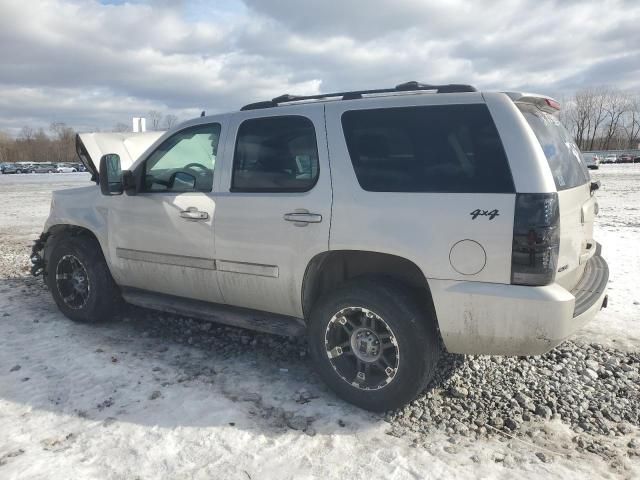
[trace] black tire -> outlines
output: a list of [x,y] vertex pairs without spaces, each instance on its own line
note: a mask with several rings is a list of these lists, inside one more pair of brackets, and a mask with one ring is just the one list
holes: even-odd
[[[441,352],[441,345],[435,319],[428,309],[423,307],[411,290],[404,288],[385,278],[363,278],[350,281],[325,295],[315,304],[309,320],[308,331],[308,342],[311,355],[320,376],[338,396],[351,403],[365,409],[378,412],[398,408],[413,400],[424,388],[434,375]],[[351,311],[347,307],[360,307],[375,313],[376,317],[382,319],[391,330],[396,342],[398,361],[393,378],[381,388],[366,390],[355,386],[343,378],[329,358],[325,340],[331,328],[335,328],[335,322],[328,326],[338,311]]]
[[[52,242],[47,260],[47,269],[46,282],[55,302],[64,315],[75,321],[89,323],[95,323],[111,319],[118,311],[122,302],[120,292],[111,275],[98,242],[87,235],[58,234],[51,237],[48,242]],[[82,267],[88,286],[86,297],[81,301],[69,301],[64,299],[72,295],[64,296],[71,291],[67,280],[58,280],[58,276],[67,275],[57,273],[63,270],[69,261],[75,258]]]

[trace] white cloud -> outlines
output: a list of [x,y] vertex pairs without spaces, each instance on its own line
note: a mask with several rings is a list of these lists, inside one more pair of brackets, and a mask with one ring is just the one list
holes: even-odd
[[389,86],[408,80],[469,83],[488,89],[528,89],[558,95],[586,85],[610,84],[625,88],[635,88],[640,68],[640,5],[637,1],[595,0],[580,2],[543,0],[453,1],[390,0],[302,2],[291,0],[228,0],[213,3],[198,1],[111,4],[77,0],[34,0],[27,3],[0,0],[0,123],[0,129],[15,131],[25,124],[46,126],[51,121],[64,121],[79,129],[106,128],[152,109],[187,117],[205,108],[208,112],[234,110],[247,103],[286,93],[315,93],[322,91]]

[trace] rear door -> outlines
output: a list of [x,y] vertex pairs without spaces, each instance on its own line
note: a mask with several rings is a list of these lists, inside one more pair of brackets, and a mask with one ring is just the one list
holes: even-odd
[[216,197],[215,235],[218,276],[225,303],[298,317],[302,316],[301,297],[302,283],[307,265],[314,256],[328,249],[332,197],[323,105],[300,105],[286,108],[286,114],[280,114],[282,108],[246,111],[235,114],[229,138],[221,190]]
[[597,205],[595,197],[591,195],[590,176],[580,151],[569,132],[563,127],[556,115],[541,110],[534,105],[517,104],[543,149],[551,170],[558,193],[560,212],[560,244],[556,282],[570,290],[574,287],[582,275],[586,262],[595,252],[595,242],[593,238],[593,226]]

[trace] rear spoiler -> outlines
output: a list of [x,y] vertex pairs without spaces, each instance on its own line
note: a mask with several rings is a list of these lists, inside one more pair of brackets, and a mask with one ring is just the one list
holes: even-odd
[[559,113],[561,106],[559,102],[551,97],[538,94],[515,92],[503,92],[508,96],[516,103],[533,105],[545,112],[553,114]]
[[92,175],[92,181],[98,182],[99,178],[98,168],[100,159],[103,155],[112,153],[120,155],[121,165],[123,169],[127,169],[166,132],[162,131],[152,131],[154,132],[134,133],[82,133],[76,135],[76,150],[78,157],[83,164]]

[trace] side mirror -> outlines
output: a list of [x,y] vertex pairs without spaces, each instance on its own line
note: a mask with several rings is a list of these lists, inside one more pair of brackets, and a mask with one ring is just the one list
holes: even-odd
[[171,190],[176,191],[195,191],[196,181],[196,177],[188,173],[181,171],[173,173],[171,177],[169,182]]
[[102,195],[118,195],[122,194],[124,190],[123,180],[123,173],[121,169],[119,154],[106,154],[100,158],[99,175],[99,183]]

